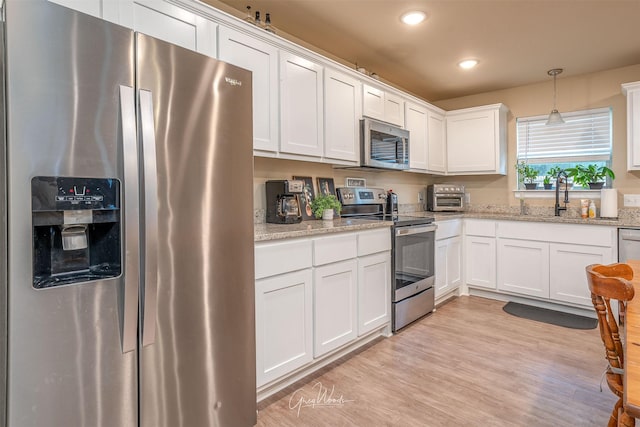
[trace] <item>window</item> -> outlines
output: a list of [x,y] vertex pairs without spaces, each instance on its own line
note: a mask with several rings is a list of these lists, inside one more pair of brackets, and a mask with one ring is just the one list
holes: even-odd
[[[548,116],[525,117],[517,119],[517,159],[518,163],[523,161],[539,171],[535,181],[540,185],[551,168],[558,167],[565,169],[581,164],[586,165],[591,164],[610,167],[612,148],[612,117],[610,108],[595,109],[562,113],[565,124],[549,126],[545,125]],[[551,182],[556,183],[554,178]]]

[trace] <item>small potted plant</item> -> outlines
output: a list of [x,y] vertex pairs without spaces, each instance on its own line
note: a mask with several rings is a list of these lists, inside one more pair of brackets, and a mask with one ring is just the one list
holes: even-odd
[[543,185],[546,190],[552,189],[554,179],[555,180],[556,179],[558,175],[562,170],[559,166],[554,166],[548,170],[543,180]]
[[613,180],[615,178],[615,174],[611,169],[605,166],[598,166],[595,164],[583,165],[579,164],[574,167],[566,169],[568,176],[572,177],[574,183],[579,185],[583,188],[596,189],[601,189],[607,176]]
[[329,195],[319,194],[311,203],[311,208],[314,215],[317,219],[332,220],[334,215],[334,211],[339,216],[342,207],[340,201],[335,197],[337,196],[331,194]]
[[537,178],[539,171],[535,168],[527,164],[523,161],[519,162],[521,163],[516,163],[516,168],[518,175],[519,182],[523,182],[526,189],[529,190],[533,190],[537,188],[537,183],[535,183],[535,179]]

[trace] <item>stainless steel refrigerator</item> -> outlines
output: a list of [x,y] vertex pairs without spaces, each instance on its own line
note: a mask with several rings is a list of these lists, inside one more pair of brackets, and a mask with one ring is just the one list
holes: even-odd
[[0,422],[9,426],[86,427],[250,426],[256,423],[252,155],[251,76],[250,72],[42,0],[6,0],[3,5],[2,52],[0,183],[1,244],[0,389],[2,393]]

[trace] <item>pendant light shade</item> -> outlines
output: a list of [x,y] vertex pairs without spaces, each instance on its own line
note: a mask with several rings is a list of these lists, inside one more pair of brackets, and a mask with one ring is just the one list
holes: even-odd
[[556,76],[564,71],[561,67],[556,69],[552,69],[548,71],[548,75],[553,76],[554,88],[553,95],[554,93],[553,104],[553,108],[545,125],[557,125],[565,123],[561,115],[556,107],[556,97],[557,93],[556,88]]

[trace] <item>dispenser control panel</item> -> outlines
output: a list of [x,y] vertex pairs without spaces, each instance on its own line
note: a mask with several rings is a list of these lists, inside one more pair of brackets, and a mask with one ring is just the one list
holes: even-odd
[[32,178],[32,210],[37,211],[84,210],[118,209],[119,180],[110,178],[86,178],[64,177],[40,177]]

